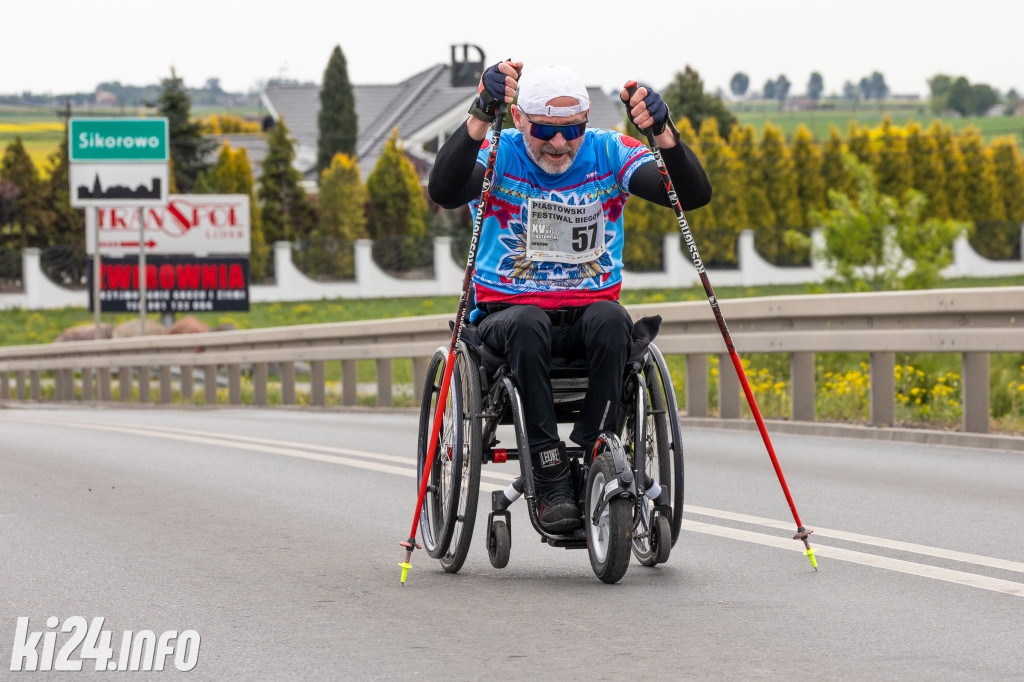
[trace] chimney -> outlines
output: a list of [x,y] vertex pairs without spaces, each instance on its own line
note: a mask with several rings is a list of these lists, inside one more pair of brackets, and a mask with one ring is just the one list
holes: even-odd
[[[478,46],[466,43],[461,45],[451,45],[451,87],[465,87],[477,85],[484,70],[485,56],[483,50]],[[470,61],[470,49],[474,50],[479,58],[475,61]],[[461,47],[461,62],[458,58],[457,52]]]

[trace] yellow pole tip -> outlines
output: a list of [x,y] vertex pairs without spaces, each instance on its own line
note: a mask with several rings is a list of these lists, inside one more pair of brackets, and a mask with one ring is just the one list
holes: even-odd
[[408,573],[409,569],[411,568],[411,564],[406,562],[398,564],[402,569],[401,582],[404,586]]
[[808,557],[811,563],[815,570],[817,570],[818,566],[814,555],[816,551],[812,548],[809,549],[804,552]]

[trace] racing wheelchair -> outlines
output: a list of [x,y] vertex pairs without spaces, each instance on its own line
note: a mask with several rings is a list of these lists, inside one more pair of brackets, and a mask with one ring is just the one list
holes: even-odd
[[[427,452],[449,351],[444,347],[436,349],[428,365],[418,426],[417,481],[430,466],[428,486],[421,513],[420,531],[423,547],[449,573],[459,572],[467,557],[476,520],[482,464],[519,460],[520,474],[506,489],[492,491],[487,533],[487,550],[492,567],[505,568],[511,551],[510,506],[524,494],[529,519],[544,543],[573,550],[587,548],[594,573],[605,583],[615,583],[627,572],[631,552],[644,567],[666,562],[680,532],[683,500],[683,446],[674,391],[664,357],[653,343],[662,319],[657,315],[634,323],[632,352],[623,370],[623,392],[615,431],[602,431],[592,451],[567,447],[583,527],[564,534],[547,532],[539,523],[532,464],[519,391],[504,359],[481,342],[474,325],[465,325],[459,344],[435,452]],[[568,363],[555,358],[550,371],[557,422],[574,422],[587,390],[587,369],[583,362]],[[498,447],[497,426],[512,425],[516,447]]]

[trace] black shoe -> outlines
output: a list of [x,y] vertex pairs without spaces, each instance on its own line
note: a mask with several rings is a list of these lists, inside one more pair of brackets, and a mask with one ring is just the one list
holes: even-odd
[[537,497],[538,519],[544,530],[553,533],[564,533],[580,527],[580,513],[576,504],[570,470],[565,455],[565,446],[560,443],[556,446],[539,452],[536,460],[534,481]]

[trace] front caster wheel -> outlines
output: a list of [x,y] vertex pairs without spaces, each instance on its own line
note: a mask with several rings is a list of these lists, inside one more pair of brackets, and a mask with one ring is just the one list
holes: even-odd
[[605,449],[592,463],[588,477],[586,492],[586,528],[588,551],[593,570],[599,579],[607,583],[616,583],[625,573],[629,565],[632,523],[632,504],[627,496],[612,497],[607,503],[603,504],[606,484],[616,479],[614,463],[611,453]]
[[507,566],[510,556],[511,541],[510,530],[506,521],[501,519],[493,521],[489,526],[488,539],[488,555],[491,565],[495,568],[500,569]]

